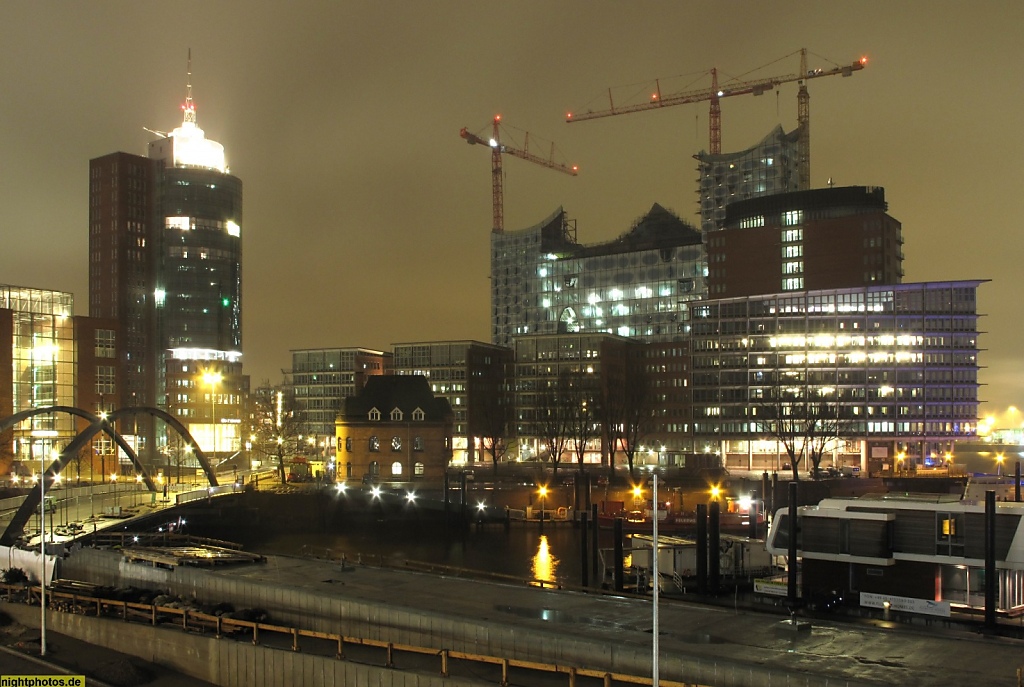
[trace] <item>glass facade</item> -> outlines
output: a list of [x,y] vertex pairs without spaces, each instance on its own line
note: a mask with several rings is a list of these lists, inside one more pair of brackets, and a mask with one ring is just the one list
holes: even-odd
[[[11,312],[12,337],[10,351],[12,368],[11,413],[59,405],[75,406],[76,356],[73,317],[73,296],[69,293],[0,285],[0,308]],[[65,414],[36,415],[14,428],[14,456],[21,460],[36,460],[63,446],[74,437],[75,431],[71,417]]]
[[964,281],[839,289],[707,301],[693,308],[692,355],[693,430],[696,438],[714,442],[731,438],[758,439],[764,432],[756,414],[766,399],[784,397],[791,413],[805,412],[808,407],[827,403],[836,409],[840,437],[893,442],[915,442],[925,455],[931,444],[976,436],[978,403],[978,339],[976,291],[981,281]]
[[801,190],[798,171],[798,129],[786,134],[781,126],[777,127],[755,146],[743,151],[713,155],[702,151],[696,157],[698,161],[701,231],[705,233],[721,229],[726,218],[726,206],[735,201],[761,196]]
[[492,341],[498,345],[511,346],[514,337],[563,333],[606,333],[648,341],[676,340],[688,333],[691,303],[704,296],[704,253],[699,232],[657,204],[624,235],[612,242],[587,246],[576,243],[573,229],[561,209],[533,229],[492,234]]

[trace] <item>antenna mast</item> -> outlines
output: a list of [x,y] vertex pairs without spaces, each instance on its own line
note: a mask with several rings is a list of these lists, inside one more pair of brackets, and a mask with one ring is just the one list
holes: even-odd
[[183,107],[184,113],[184,123],[189,123],[196,124],[196,118],[195,107],[192,98],[191,75],[191,50],[189,47],[188,52],[187,73],[186,96],[186,100]]

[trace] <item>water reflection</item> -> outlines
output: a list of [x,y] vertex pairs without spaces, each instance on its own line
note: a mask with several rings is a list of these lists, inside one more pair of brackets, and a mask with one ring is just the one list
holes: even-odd
[[532,560],[531,570],[533,578],[536,580],[553,583],[556,582],[556,574],[559,563],[559,559],[551,553],[548,539],[546,535],[540,535],[537,550]]

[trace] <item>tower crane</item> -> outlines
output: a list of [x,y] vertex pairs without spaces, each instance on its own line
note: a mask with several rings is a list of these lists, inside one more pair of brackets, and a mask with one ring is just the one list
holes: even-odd
[[551,153],[548,159],[529,152],[529,133],[526,133],[524,147],[520,149],[502,144],[500,138],[500,131],[501,115],[496,115],[493,120],[493,134],[491,138],[486,140],[474,134],[464,127],[460,131],[460,136],[470,144],[479,144],[491,148],[492,160],[493,233],[503,233],[503,184],[501,158],[503,153],[529,161],[542,166],[574,176],[578,175],[578,165],[565,165],[554,161],[554,144],[551,145]]
[[868,58],[864,57],[850,64],[827,69],[807,69],[807,48],[799,50],[800,58],[800,72],[745,81],[732,80],[719,87],[717,69],[710,69],[711,87],[665,95],[661,93],[660,82],[655,80],[655,91],[647,102],[616,107],[609,87],[609,108],[601,110],[567,114],[566,121],[570,123],[703,101],[710,101],[709,130],[709,153],[721,154],[721,117],[720,102],[722,98],[746,94],[761,95],[784,83],[799,82],[798,101],[799,154],[798,167],[801,188],[810,188],[809,96],[805,82],[810,79],[836,75],[848,77],[866,66]]

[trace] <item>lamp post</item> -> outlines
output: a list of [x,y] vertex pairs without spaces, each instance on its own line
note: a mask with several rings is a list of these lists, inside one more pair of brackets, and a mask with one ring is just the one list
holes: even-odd
[[542,529],[543,527],[545,516],[545,504],[546,496],[548,491],[546,486],[540,486],[538,490],[541,506],[541,510],[540,525]]
[[46,616],[45,612],[47,603],[45,590],[46,586],[45,531],[45,452],[40,452],[40,477],[39,481],[40,489],[40,560],[41,564],[40,587],[41,598],[40,602],[41,610],[41,621],[40,656],[46,656],[46,631],[45,622]]
[[202,378],[204,382],[210,387],[212,439],[213,443],[211,451],[211,457],[215,456],[217,449],[217,435],[216,412],[216,389],[224,377],[218,372],[207,371],[203,373]]
[[117,493],[117,473],[112,473],[110,477],[111,478],[111,482],[113,486],[113,491],[115,499],[115,510],[119,508],[119,503]]

